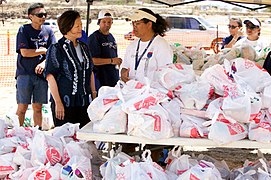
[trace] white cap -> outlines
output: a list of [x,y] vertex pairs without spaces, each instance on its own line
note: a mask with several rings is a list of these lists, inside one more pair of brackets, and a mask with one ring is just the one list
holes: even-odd
[[250,18],[252,19],[248,19],[244,20],[244,24],[248,24],[246,23],[250,22],[255,26],[256,26],[260,27],[261,25],[259,21],[255,18]]
[[[107,10],[101,10],[98,15],[98,21],[99,19],[108,18],[112,18],[112,17],[111,13]],[[108,15],[105,14],[109,13],[108,14]]]
[[136,21],[140,20],[144,18],[154,22],[156,22],[157,18],[154,16],[153,15],[141,10],[135,10],[133,14],[130,18],[132,21]]

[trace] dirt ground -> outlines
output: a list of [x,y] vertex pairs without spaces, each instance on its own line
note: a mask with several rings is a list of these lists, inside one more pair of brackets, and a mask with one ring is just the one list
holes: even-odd
[[[195,147],[193,151],[186,150],[184,153],[187,154],[193,154],[197,156],[197,155],[202,154],[208,155],[218,160],[225,160],[227,163],[230,169],[241,167],[246,159],[251,160],[249,161],[254,161],[259,158],[257,158],[257,153],[250,153],[254,150],[252,149],[243,149],[239,148],[237,149],[229,148],[231,149],[223,148],[214,148],[210,149],[207,151],[202,151],[201,149],[197,150]],[[13,107],[17,108],[16,107],[15,87],[1,87],[0,85],[0,118],[4,118],[5,114]],[[114,23],[112,30],[114,32],[120,32],[124,34],[130,31],[131,29],[127,22],[123,21],[121,21],[123,26],[117,26],[117,23]],[[212,19],[212,21],[218,24],[219,23],[223,23],[225,26],[227,23],[227,16],[223,16],[222,18],[217,16],[212,16],[206,18],[211,19]],[[270,25],[266,25],[263,31],[263,34],[270,35],[271,30]],[[90,25],[91,31],[93,31],[98,28],[97,27],[95,19]],[[270,154],[265,154],[266,160],[267,158],[270,162],[271,160],[271,152],[268,153]],[[1,27],[5,31],[7,27],[6,25],[5,27]],[[12,28],[18,30],[18,25],[16,25],[16,28]],[[23,12],[20,10],[18,10],[18,12]],[[125,28],[121,27],[126,27],[126,30]],[[15,26],[14,24],[12,25]]]

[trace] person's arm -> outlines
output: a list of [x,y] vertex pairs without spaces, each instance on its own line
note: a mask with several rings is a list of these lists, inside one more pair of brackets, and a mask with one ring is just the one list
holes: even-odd
[[232,48],[235,43],[237,42],[238,38],[236,39],[237,38],[232,38],[232,39],[229,43],[224,45],[224,48]]
[[24,57],[34,57],[42,54],[46,54],[47,50],[46,48],[42,47],[38,49],[26,49],[24,48],[20,49],[21,55]]
[[121,62],[122,64],[122,59],[117,57],[113,58],[97,58],[93,57],[92,59],[94,64],[95,65],[99,66],[100,65],[112,64],[120,66]]
[[57,119],[63,120],[65,115],[64,107],[59,94],[58,87],[58,86],[54,77],[52,74],[48,74],[46,77],[46,81],[47,80],[49,85],[50,91],[54,100],[56,106],[55,107],[55,115]]
[[225,48],[232,48],[239,39],[242,35],[243,36],[242,28],[240,28],[236,34],[237,35],[234,35],[232,39],[229,43],[224,45]]
[[97,97],[97,93],[95,85],[95,79],[93,71],[91,74],[90,82],[90,86],[92,99],[95,99]]

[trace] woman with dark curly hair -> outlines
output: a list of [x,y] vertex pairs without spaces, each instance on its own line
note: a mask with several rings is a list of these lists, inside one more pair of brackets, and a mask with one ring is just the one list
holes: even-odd
[[87,45],[78,39],[82,36],[82,24],[80,15],[77,11],[69,10],[63,13],[58,19],[58,23],[59,29],[63,36],[56,44],[51,45],[47,52],[45,71],[44,73],[49,85],[51,93],[51,105],[55,126],[60,126],[68,122],[73,123],[80,123],[80,127],[86,125],[90,120],[87,113],[87,109],[91,99],[96,97],[95,85],[93,71],[93,64],[91,55]]
[[134,11],[131,17],[133,27],[133,31],[137,39],[128,46],[122,66],[121,73],[121,80],[125,82],[129,81],[131,79],[135,79],[144,83],[145,76],[151,81],[153,80],[154,72],[164,65],[172,63],[173,57],[173,53],[171,48],[167,42],[163,37],[165,33],[169,28],[169,26],[165,20],[159,15],[146,8],[142,8]]

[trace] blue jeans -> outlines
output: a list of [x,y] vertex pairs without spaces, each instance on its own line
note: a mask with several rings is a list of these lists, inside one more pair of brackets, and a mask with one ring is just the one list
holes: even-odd
[[46,104],[48,103],[48,84],[46,80],[39,77],[35,75],[20,75],[17,77],[16,86],[16,96],[17,104],[29,104],[33,103]]

